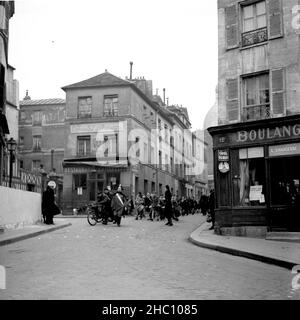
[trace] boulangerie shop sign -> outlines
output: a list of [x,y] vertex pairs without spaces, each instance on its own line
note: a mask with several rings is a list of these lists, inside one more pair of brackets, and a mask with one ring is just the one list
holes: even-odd
[[300,137],[300,124],[294,124],[296,125],[278,126],[274,128],[263,128],[248,130],[242,130],[237,132],[237,135],[235,140],[240,143],[243,142],[250,142],[268,140],[275,140],[279,138],[281,138]]

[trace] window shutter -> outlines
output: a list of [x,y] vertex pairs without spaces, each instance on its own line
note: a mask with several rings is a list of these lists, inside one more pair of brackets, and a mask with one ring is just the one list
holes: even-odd
[[280,0],[268,0],[269,14],[269,39],[272,39],[277,38],[283,36],[283,30],[282,9],[282,1]]
[[284,115],[285,111],[285,88],[284,73],[284,69],[271,70],[272,95],[272,107],[273,115]]
[[239,43],[238,30],[238,6],[235,4],[225,8],[225,15],[226,35],[226,39],[227,49],[230,49],[238,47]]
[[227,80],[226,87],[227,85],[227,97],[226,102],[227,116],[227,120],[230,121],[235,121],[239,119],[239,105],[238,82],[238,78],[236,79],[231,79]]

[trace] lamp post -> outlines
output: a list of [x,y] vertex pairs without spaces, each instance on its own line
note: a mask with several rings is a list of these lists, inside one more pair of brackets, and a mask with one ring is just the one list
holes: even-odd
[[17,145],[17,143],[13,138],[9,138],[11,139],[7,141],[7,148],[10,154],[10,161],[9,180],[9,186],[11,189],[12,185],[12,181],[13,167],[13,162],[15,162],[15,158],[14,158]]

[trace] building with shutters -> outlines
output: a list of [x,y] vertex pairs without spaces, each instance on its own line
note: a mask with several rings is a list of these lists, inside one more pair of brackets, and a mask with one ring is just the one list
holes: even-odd
[[124,80],[106,71],[101,74],[91,78],[62,88],[66,93],[65,144],[63,167],[64,180],[63,185],[64,212],[68,213],[90,201],[94,201],[98,193],[103,191],[104,187],[109,186],[113,189],[117,188],[120,183],[123,187],[125,195],[135,197],[140,190],[143,194],[155,192],[163,196],[165,186],[169,185],[172,193],[179,196],[195,195],[188,172],[193,160],[192,151],[192,136],[187,111],[183,108],[169,108],[161,98],[152,94],[152,82],[141,78]]
[[219,68],[218,91],[218,126],[208,128],[213,138],[215,167],[214,171],[216,192],[216,218],[215,231],[221,234],[232,234],[256,236],[265,236],[267,232],[281,230],[295,231],[300,229],[300,73],[300,44],[299,29],[295,22],[299,20],[298,0],[254,0],[248,1],[218,0],[219,31]]

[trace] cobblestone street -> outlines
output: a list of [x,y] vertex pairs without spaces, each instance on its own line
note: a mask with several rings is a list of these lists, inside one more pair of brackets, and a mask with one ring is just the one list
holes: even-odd
[[68,219],[73,223],[70,227],[0,248],[0,264],[6,266],[7,276],[7,290],[0,290],[0,299],[151,299],[300,299],[300,291],[292,291],[291,284],[293,276],[289,270],[247,259],[220,253],[195,246],[187,240],[192,231],[197,228],[203,219],[200,215],[182,217],[173,227],[164,226],[164,222],[136,221],[131,217],[125,217],[120,229],[111,223],[107,226],[99,225],[91,228],[85,219]]

